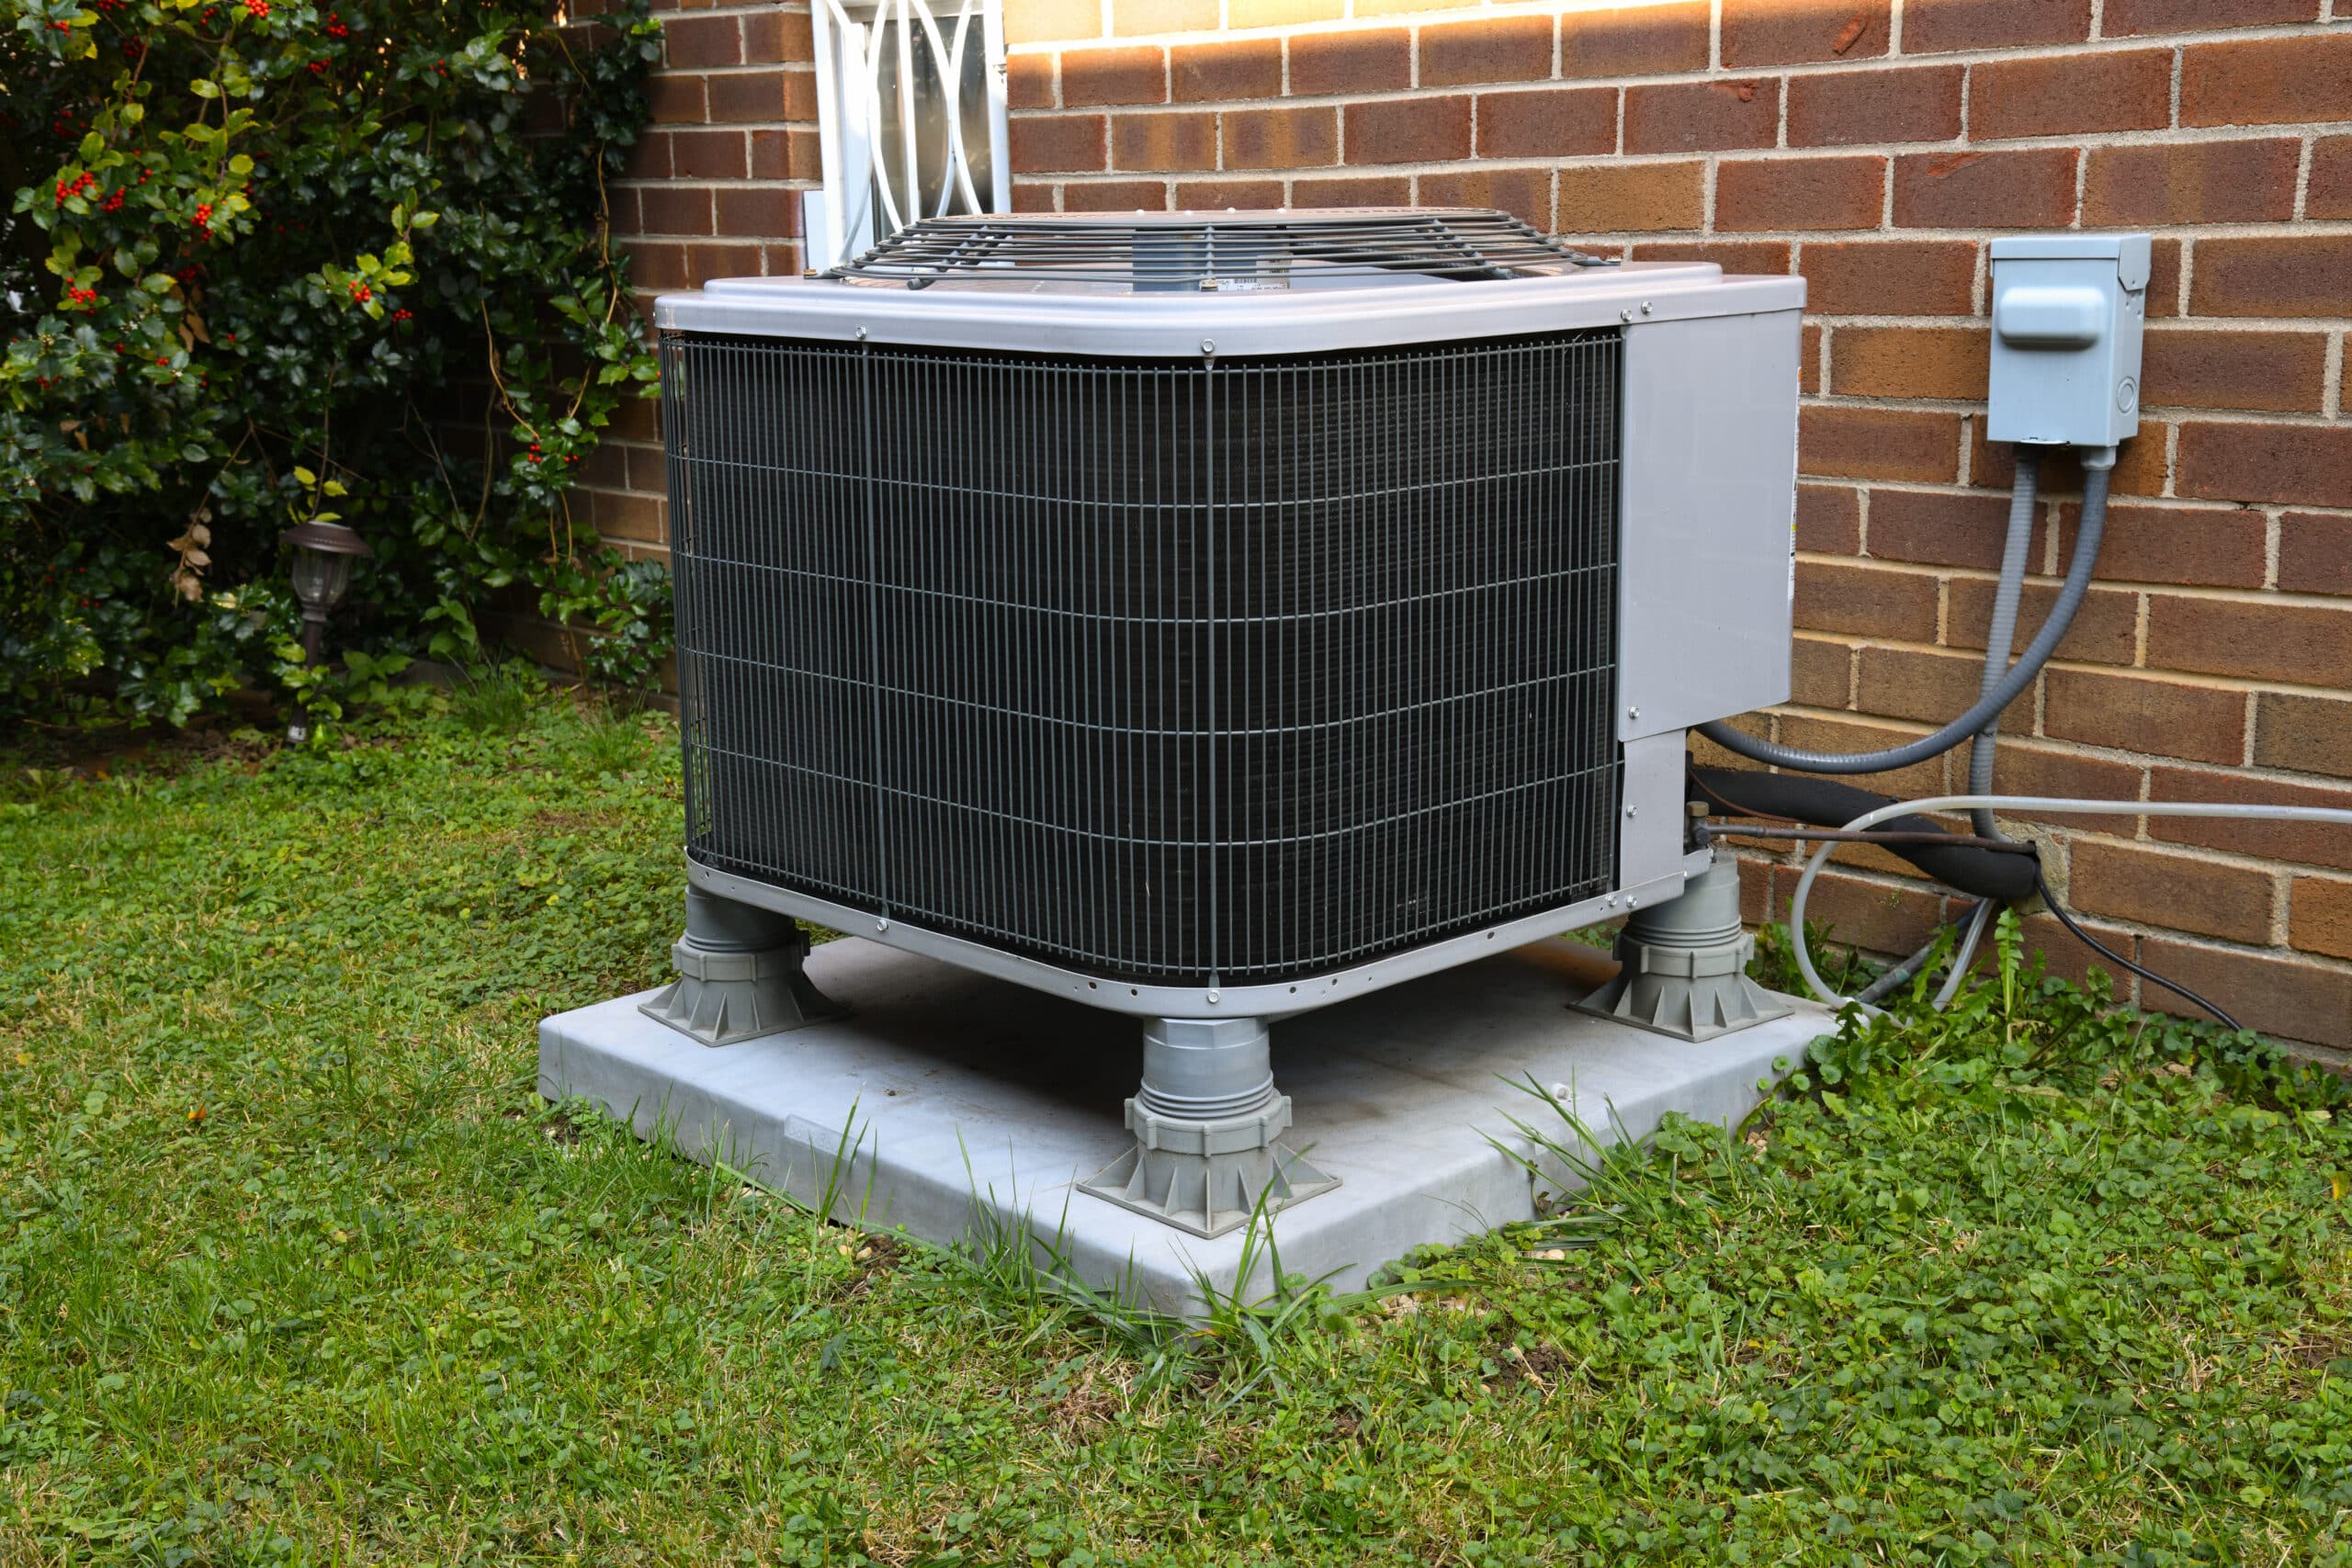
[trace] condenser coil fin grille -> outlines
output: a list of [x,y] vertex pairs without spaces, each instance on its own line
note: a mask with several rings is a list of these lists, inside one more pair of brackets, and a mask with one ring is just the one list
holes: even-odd
[[1620,757],[1614,735],[1621,335],[1615,330],[1249,361],[1147,364],[672,333],[662,343],[690,852],[704,865],[1110,979],[1204,986],[1299,978],[1612,890]]

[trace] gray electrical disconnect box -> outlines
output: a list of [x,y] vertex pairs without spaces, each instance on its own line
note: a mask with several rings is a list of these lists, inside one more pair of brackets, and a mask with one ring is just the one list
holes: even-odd
[[1992,241],[1992,341],[1987,434],[1994,441],[2109,448],[2138,431],[2145,293],[2151,270],[2151,241],[2147,234],[2073,233],[2001,237]]

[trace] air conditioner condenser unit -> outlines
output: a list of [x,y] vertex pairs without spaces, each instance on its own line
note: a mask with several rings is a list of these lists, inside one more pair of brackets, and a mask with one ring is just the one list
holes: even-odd
[[1686,836],[1684,729],[1787,698],[1801,279],[1727,276],[1709,263],[1603,264],[1500,214],[1454,209],[935,219],[820,276],[728,280],[658,301],[686,789],[689,930],[658,1014],[713,1043],[795,1024],[825,1006],[797,975],[793,917],[1141,1018],[1143,1081],[1126,1111],[1136,1146],[1088,1190],[1207,1235],[1326,1181],[1283,1143],[1290,1105],[1273,1086],[1270,1025],[1279,1018],[1679,896],[1712,863]]

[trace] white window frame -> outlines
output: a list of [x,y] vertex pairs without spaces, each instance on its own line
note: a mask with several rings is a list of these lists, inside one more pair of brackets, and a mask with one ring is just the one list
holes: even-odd
[[[803,231],[808,268],[820,271],[859,254],[916,219],[955,212],[1001,212],[1011,209],[1011,184],[1001,0],[811,0],[822,188],[803,194]],[[931,53],[948,98],[944,110],[948,137],[946,167],[935,191],[923,189],[917,166],[913,56],[918,38]],[[989,185],[985,193],[976,187],[964,138],[961,92],[968,50],[983,51],[982,81],[988,95]],[[897,170],[878,165],[879,127],[895,115],[901,157]],[[895,45],[898,90],[892,104],[882,100],[883,49]]]

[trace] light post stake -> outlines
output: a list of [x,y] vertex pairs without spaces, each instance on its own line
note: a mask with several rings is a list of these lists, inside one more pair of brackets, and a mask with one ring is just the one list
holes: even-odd
[[[282,535],[284,542],[293,547],[292,584],[303,614],[302,659],[306,667],[318,663],[325,622],[330,613],[343,601],[349,589],[354,561],[373,552],[356,532],[340,523],[314,521],[299,525]],[[306,706],[298,699],[288,724],[287,740],[298,745],[310,739],[311,728]]]

